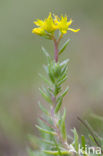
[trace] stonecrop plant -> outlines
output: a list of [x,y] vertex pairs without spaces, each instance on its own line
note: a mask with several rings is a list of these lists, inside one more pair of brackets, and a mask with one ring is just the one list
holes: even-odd
[[[36,26],[32,31],[33,34],[36,34],[50,40],[54,43],[54,48],[53,57],[50,56],[49,52],[44,48],[42,48],[42,50],[45,55],[47,59],[47,65],[44,65],[44,69],[46,73],[47,76],[40,74],[40,76],[46,84],[47,87],[44,87],[39,89],[42,96],[45,100],[47,105],[47,107],[40,103],[39,101],[39,106],[41,110],[42,114],[40,116],[39,114],[39,119],[38,123],[36,127],[40,132],[40,138],[38,137],[30,136],[32,142],[36,145],[36,149],[34,150],[29,150],[29,152],[30,156],[50,156],[54,155],[61,156],[73,156],[75,155],[80,156],[84,155],[85,156],[89,156],[85,149],[86,148],[85,137],[81,135],[81,139],[78,138],[78,135],[75,128],[72,130],[74,137],[70,137],[66,130],[65,120],[66,118],[66,110],[62,107],[64,96],[68,93],[69,87],[65,89],[63,89],[63,84],[68,78],[68,65],[69,59],[64,60],[59,62],[59,58],[63,53],[70,41],[70,39],[67,40],[61,47],[59,46],[60,42],[64,36],[66,34],[70,31],[74,32],[74,33],[79,31],[81,29],[74,29],[70,27],[72,23],[72,19],[71,18],[68,22],[67,16],[63,16],[59,17],[50,13],[48,17],[49,18],[47,18],[43,20],[37,19],[34,23]],[[81,145],[82,150],[79,151],[79,145]],[[92,140],[94,139],[91,135]],[[79,140],[81,140],[80,142],[79,144]],[[100,155],[99,153],[98,156]]]

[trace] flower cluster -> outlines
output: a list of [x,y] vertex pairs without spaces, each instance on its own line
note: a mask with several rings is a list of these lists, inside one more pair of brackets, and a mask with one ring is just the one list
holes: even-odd
[[59,16],[53,15],[53,17],[51,13],[50,12],[48,17],[49,18],[47,18],[43,20],[38,19],[38,20],[33,23],[37,26],[37,27],[32,30],[32,33],[34,33],[41,36],[47,36],[52,37],[55,31],[58,30],[61,32],[61,35],[66,34],[68,30],[75,32],[77,32],[81,29],[76,29],[76,30],[69,27],[72,23],[72,22],[71,18],[68,22],[67,16],[61,16],[61,18],[57,17]]

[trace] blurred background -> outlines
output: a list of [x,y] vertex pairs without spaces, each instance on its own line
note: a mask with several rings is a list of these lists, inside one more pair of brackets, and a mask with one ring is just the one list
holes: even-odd
[[[69,32],[65,39],[69,37],[71,41],[64,55],[60,56],[64,59],[68,57],[70,58],[69,69],[69,79],[65,84],[70,86],[69,94],[65,97],[64,104],[67,109],[67,129],[73,128],[76,125],[78,132],[82,133],[80,127],[81,126],[78,120],[77,121],[77,116],[81,116],[83,118],[89,118],[91,113],[97,114],[103,116],[103,0],[77,0],[79,1],[73,0],[28,0],[10,0],[8,1],[0,0],[0,156],[28,156],[27,152],[28,142],[28,134],[35,134],[36,132],[35,125],[39,111],[37,103],[41,99],[38,89],[43,83],[39,77],[38,72],[42,72],[43,69],[42,64],[46,63],[45,57],[41,51],[41,45],[45,46],[53,55],[53,46],[50,41],[46,40],[35,35],[31,33],[34,26],[33,21],[38,18],[43,18],[47,17],[50,12],[60,15],[65,14],[74,21],[72,26],[75,28],[81,28],[80,32],[76,34]],[[102,122],[100,121],[94,122],[94,118],[90,117],[90,121],[94,124],[95,128],[99,130],[100,126],[103,131]]]

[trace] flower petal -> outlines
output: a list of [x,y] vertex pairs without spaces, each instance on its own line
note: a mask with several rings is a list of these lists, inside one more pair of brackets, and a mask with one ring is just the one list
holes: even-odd
[[81,29],[76,29],[68,28],[68,30],[75,32],[81,31],[79,30]]
[[69,19],[71,20],[67,22],[67,24],[69,27],[72,23],[72,19]]
[[32,33],[34,33],[38,35],[44,35],[45,33],[43,29],[39,27],[40,28],[34,28],[32,31]]

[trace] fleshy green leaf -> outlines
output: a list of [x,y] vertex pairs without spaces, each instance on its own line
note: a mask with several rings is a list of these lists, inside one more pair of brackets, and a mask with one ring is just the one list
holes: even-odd
[[64,60],[64,61],[60,63],[60,66],[67,65],[69,61],[69,59],[68,59]]
[[[52,155],[58,155],[60,153],[57,151],[55,151],[43,150],[44,153]],[[61,154],[64,155],[70,154],[70,152],[65,150],[66,151],[61,151]]]
[[49,64],[48,69],[48,73],[49,77],[53,84],[54,82],[55,84],[54,72],[54,68],[53,70],[52,64]]
[[45,99],[47,102],[52,103],[51,99],[46,92],[45,92],[39,88],[39,90],[41,94]]
[[47,83],[49,84],[47,85],[51,85],[51,83],[48,79],[47,81],[47,77],[46,79],[43,75],[39,73],[39,76]]
[[76,129],[75,128],[73,129],[74,139],[73,144],[75,148],[75,149],[78,153],[78,146],[79,144],[78,139],[78,135]]
[[64,65],[61,70],[61,74],[62,76],[65,72],[66,74],[68,70],[68,66],[66,65]]
[[59,156],[62,156],[62,154],[59,146],[55,138],[54,137],[54,141],[57,148],[57,150],[59,154]]
[[61,87],[57,85],[55,85],[55,90],[54,93],[56,97],[57,95],[61,90]]
[[64,109],[64,113],[62,117],[61,124],[61,130],[63,138],[66,142],[67,138],[65,123],[66,113],[66,112]]
[[42,132],[47,133],[45,134],[57,135],[57,133],[56,132],[47,130],[40,127],[41,126],[36,125],[37,128]]
[[70,41],[70,39],[68,39],[63,45],[60,50],[59,53],[59,55],[63,53],[63,52],[66,48],[68,45]]
[[49,114],[47,109],[40,103],[40,100],[39,103],[38,103],[40,108],[45,114],[49,116],[51,114]]
[[50,57],[49,52],[48,54],[47,50],[43,47],[41,48],[43,52],[46,56],[46,57]]
[[58,82],[58,85],[60,85],[65,82],[68,78],[68,76],[67,76],[62,79],[62,80]]
[[69,87],[67,87],[64,92],[63,92],[61,96],[63,97],[68,93]]
[[57,104],[55,109],[55,113],[58,113],[59,109],[60,110],[62,103],[63,97],[60,97]]
[[49,54],[45,48],[43,47],[42,46],[42,50],[45,55],[48,59],[48,62],[52,61],[51,60],[51,58]]
[[82,147],[85,152],[85,146],[86,144],[85,139],[85,138],[82,134],[81,139]]

